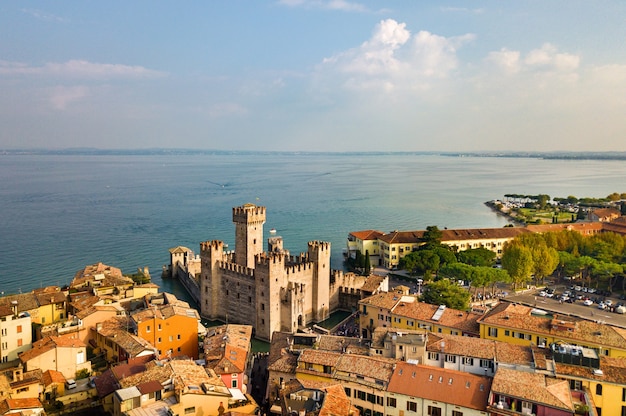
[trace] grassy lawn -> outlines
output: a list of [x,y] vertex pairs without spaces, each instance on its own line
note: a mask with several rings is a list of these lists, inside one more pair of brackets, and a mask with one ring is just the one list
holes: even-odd
[[566,223],[571,222],[573,213],[567,212],[556,212],[553,210],[540,210],[528,208],[520,208],[519,211],[522,216],[528,219],[527,222],[531,223],[539,220],[543,223],[552,223],[552,219],[556,214],[558,223]]

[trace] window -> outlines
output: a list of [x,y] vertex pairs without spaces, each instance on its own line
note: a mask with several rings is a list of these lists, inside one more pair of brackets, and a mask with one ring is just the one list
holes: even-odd
[[178,341],[179,340],[181,339],[181,335],[179,333],[177,336]]
[[622,401],[625,402],[626,402],[626,388],[623,388],[622,391]]
[[6,336],[7,334],[7,329],[5,328],[3,328],[1,334],[2,332],[2,336]]
[[471,357],[463,357],[462,360],[462,364],[472,366],[474,365],[474,359]]
[[20,338],[18,339],[17,340],[17,346],[20,347],[23,345],[23,342],[21,338]]
[[376,403],[376,396],[373,394],[367,393],[367,401],[371,403]]
[[22,325],[19,325],[16,327],[17,333],[21,333],[22,331]]
[[387,397],[387,406],[390,407],[396,408],[397,404],[397,403],[396,399],[391,397]]
[[510,336],[510,332],[509,330],[505,330],[504,333],[505,336]]
[[195,414],[195,407],[189,407],[184,409],[184,414]]
[[173,337],[171,334],[169,337],[169,342],[173,342]]
[[433,406],[428,406],[427,413],[430,416],[441,416],[441,408]]
[[439,360],[439,353],[433,352],[428,352],[428,359],[431,360]]
[[601,396],[602,394],[602,386],[601,384],[597,384],[596,387],[596,395]]
[[362,391],[358,390],[356,390],[356,394],[357,398],[361,400],[365,400],[366,398],[366,393]]
[[261,310],[264,311],[265,309],[265,307],[264,303],[261,303]]
[[162,330],[162,328],[161,324],[158,324],[157,330],[160,331]]
[[79,365],[85,363],[85,352],[83,351],[79,351],[76,356],[76,364]]
[[455,410],[452,411],[452,416],[463,416],[463,413],[459,411]]
[[480,362],[480,366],[483,368],[491,368],[492,366],[491,362],[489,360],[485,360],[481,359]]
[[231,387],[234,388],[238,388],[238,387],[237,383],[238,385],[237,379],[233,379],[232,381],[231,379]]
[[151,327],[152,326],[148,325],[146,327],[146,332],[149,332],[147,333],[151,332]]
[[446,354],[445,357],[445,361],[449,363],[456,363],[456,357],[457,356],[453,355]]
[[344,387],[344,390],[346,394],[347,397],[351,397],[351,389],[346,387],[345,389]]
[[489,336],[493,337],[497,337],[498,335],[498,329],[496,328],[491,328],[490,326],[489,331]]
[[407,411],[416,412],[417,410],[417,402],[407,401],[406,406]]

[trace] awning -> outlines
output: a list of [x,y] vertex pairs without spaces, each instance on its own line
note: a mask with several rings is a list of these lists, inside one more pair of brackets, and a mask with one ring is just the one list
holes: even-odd
[[232,389],[228,389],[231,394],[233,399],[236,400],[243,400],[243,401],[247,400],[246,396],[238,389],[234,389],[230,388]]

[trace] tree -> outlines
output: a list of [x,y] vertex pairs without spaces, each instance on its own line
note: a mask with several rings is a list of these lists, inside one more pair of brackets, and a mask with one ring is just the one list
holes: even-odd
[[533,258],[530,249],[514,240],[514,241],[506,245],[505,246],[501,261],[503,269],[507,271],[515,288],[526,283],[529,279],[533,269]]
[[426,245],[440,245],[443,234],[441,230],[439,230],[437,226],[427,226],[422,238]]
[[491,266],[495,263],[496,254],[492,251],[483,247],[479,247],[481,248],[470,249],[462,251],[457,254],[458,260],[463,263],[474,266]]
[[559,255],[556,249],[547,247],[545,244],[541,245],[533,246],[531,250],[533,261],[533,271],[537,282],[543,282],[544,278],[552,274],[556,269],[559,264]]
[[608,286],[608,290],[612,292],[613,284],[613,278],[618,274],[623,273],[623,266],[617,263],[598,261],[593,265],[591,269],[591,273],[597,280],[597,282],[602,281],[606,281]]
[[366,250],[364,265],[364,275],[369,276],[369,275],[371,271],[371,265],[369,252],[370,251]]
[[425,288],[424,292],[420,298],[421,301],[436,305],[444,305],[447,307],[460,310],[466,310],[469,306],[470,296],[469,292],[463,289],[463,288],[447,279],[442,279],[437,281],[429,283]]

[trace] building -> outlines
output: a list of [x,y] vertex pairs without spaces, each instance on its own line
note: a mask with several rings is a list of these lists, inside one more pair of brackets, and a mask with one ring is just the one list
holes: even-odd
[[137,336],[151,343],[158,351],[159,358],[184,357],[198,359],[198,325],[200,317],[197,311],[185,302],[176,300],[170,304],[165,297],[155,295],[146,297],[146,308],[131,314],[131,325]]
[[0,348],[1,362],[4,363],[10,362],[18,359],[19,354],[31,348],[32,342],[31,317],[28,312],[19,312],[17,303],[10,306],[4,305],[0,306]]
[[0,401],[0,415],[33,416],[38,416],[46,414],[40,401],[36,398],[25,398],[19,399],[7,399]]
[[446,415],[457,416],[469,416],[488,415],[487,408],[489,394],[492,382],[491,378],[458,371],[403,362],[398,362],[395,367],[385,394],[385,401],[384,414],[395,416],[415,414],[419,415],[440,416]]
[[535,345],[545,347],[553,343],[565,343],[597,350],[601,356],[614,357],[626,357],[626,333],[624,329],[587,320],[561,315],[557,315],[553,317],[537,316],[532,314],[532,308],[526,306],[505,301],[499,304],[478,319],[481,338],[501,341],[513,344],[526,346]]
[[383,236],[383,232],[375,230],[365,230],[361,231],[349,232],[347,244],[347,251],[346,255],[352,258],[356,258],[356,253],[359,252],[363,255],[369,253],[371,264],[375,265],[380,264],[379,238]]
[[252,329],[251,325],[241,325],[229,324],[216,327],[209,328],[203,341],[204,351],[204,357],[206,364],[206,368],[213,370],[222,380],[229,389],[235,389],[241,391],[244,395],[247,391],[247,376],[251,358],[250,349],[251,349]]
[[443,305],[434,305],[418,301],[418,295],[410,295],[407,290],[395,288],[392,292],[379,293],[359,301],[359,315],[361,331],[363,338],[371,338],[375,329],[379,327],[390,327],[409,330],[422,329],[431,332],[479,337],[479,326],[477,322],[480,315],[474,313],[447,308]]
[[[331,312],[339,308],[340,287],[346,287],[343,272],[330,270],[330,242],[309,241],[307,252],[294,256],[284,249],[282,238],[272,234],[268,240],[267,252],[263,250],[263,226],[266,220],[266,208],[250,204],[233,208],[233,221],[235,225],[235,252],[228,252],[224,243],[220,241],[208,241],[200,244],[201,271],[200,282],[201,302],[201,315],[206,318],[226,322],[252,325],[255,331],[254,336],[263,340],[270,340],[273,332],[280,331],[294,332],[309,324],[322,321],[329,317]],[[178,263],[178,268],[185,266]]]
[[67,378],[75,378],[77,372],[82,371],[91,372],[91,362],[87,360],[86,345],[81,341],[77,339],[61,337],[47,337],[43,339],[35,342],[30,350],[23,352],[19,357],[21,362],[25,367],[28,372],[35,369],[48,370],[55,370],[61,372]]

